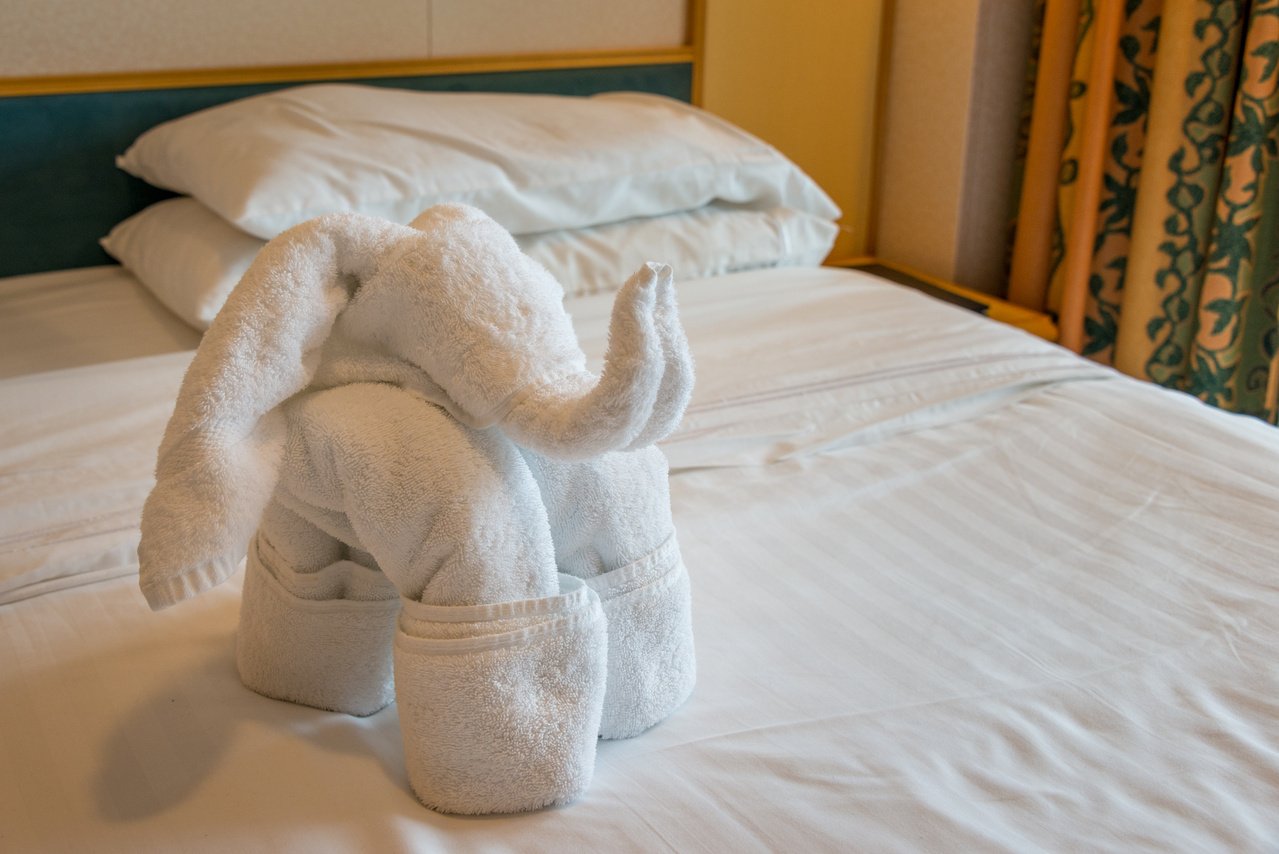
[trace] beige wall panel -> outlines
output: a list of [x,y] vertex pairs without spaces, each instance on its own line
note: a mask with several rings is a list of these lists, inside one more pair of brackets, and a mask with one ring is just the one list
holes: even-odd
[[1025,69],[1031,38],[1032,0],[896,0],[883,143],[876,255],[988,293],[1002,294],[1006,289],[1007,220],[1013,204],[1014,156]]
[[361,0],[155,0],[0,0],[0,28],[6,43],[0,54],[0,76],[36,76],[240,66],[313,64],[474,55],[678,46],[686,42],[686,0]]
[[884,132],[876,255],[949,280],[955,275],[955,251],[965,163],[965,144],[972,79],[972,65],[980,0],[896,0]]
[[535,2],[513,2],[509,0],[431,0],[432,55],[437,57],[626,48],[671,47],[685,44],[686,17],[685,0],[539,0]]
[[964,173],[955,246],[955,281],[992,293],[1005,293],[1009,247],[1009,223],[1016,205],[1012,192],[1016,182],[1014,153],[1018,134],[1026,68],[1031,48],[1034,6],[1030,0],[984,0],[979,17],[974,55]]
[[771,0],[710,0],[707,10],[703,106],[771,143],[798,164],[829,193],[844,212],[841,235],[831,256],[835,258],[864,254],[870,213],[876,87],[879,53],[881,0],[810,0],[788,3]]
[[166,69],[299,64],[426,57],[430,47],[428,0],[250,0],[0,0],[0,27],[6,43],[0,54],[0,76],[30,76]]

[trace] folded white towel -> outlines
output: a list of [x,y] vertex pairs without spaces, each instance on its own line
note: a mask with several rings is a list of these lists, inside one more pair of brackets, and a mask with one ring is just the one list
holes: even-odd
[[379,383],[360,383],[299,395],[286,405],[288,431],[278,492],[279,500],[312,525],[337,539],[368,551],[403,598],[435,605],[476,605],[554,596],[559,586],[546,513],[536,484],[516,447],[498,429],[473,430],[459,423],[439,407],[395,386]]
[[156,483],[143,508],[139,552],[141,588],[152,608],[164,608],[222,582],[236,570],[273,489],[286,427],[277,405],[306,386],[335,317],[349,297],[350,277],[375,271],[375,261],[395,233],[384,223],[360,216],[316,220],[265,246],[202,340],[184,380],[158,452]]
[[674,536],[661,547],[638,562],[584,581],[599,594],[607,621],[609,644],[607,688],[599,735],[607,739],[632,738],[667,718],[690,697],[697,677],[691,620],[690,582]]
[[412,789],[425,805],[444,812],[473,814],[519,812],[572,801],[591,783],[605,685],[607,636],[598,596],[579,579],[561,575],[562,591],[550,597],[494,605],[440,607],[405,601],[395,642],[395,680],[406,764]]
[[608,681],[600,732],[605,739],[635,736],[669,716],[691,694],[696,678],[689,579],[680,555],[670,509],[667,462],[660,450],[652,446],[635,451],[608,454],[586,462],[559,462],[527,451],[523,453],[536,480],[550,521],[557,565],[561,571],[582,578],[598,593],[609,625]]
[[[407,603],[395,634],[395,682],[410,778],[421,800],[442,810],[477,813],[528,809],[573,798],[588,782],[603,709],[606,672],[617,671],[622,722],[605,730],[628,735],[668,713],[677,691],[661,686],[636,657],[679,658],[680,686],[691,687],[691,634],[686,634],[687,597],[640,608],[619,604],[637,588],[669,589],[670,549],[654,554],[671,535],[664,460],[653,450],[618,455],[594,469],[596,478],[621,478],[600,495],[644,507],[633,532],[620,506],[597,533],[616,537],[601,574],[589,584],[559,573],[543,493],[522,453],[578,461],[661,438],[679,422],[691,385],[693,368],[677,317],[670,268],[647,263],[623,286],[615,302],[603,375],[589,374],[554,279],[520,252],[511,237],[480,211],[452,204],[428,210],[408,228],[354,215],[322,216],[268,243],[212,325],[186,376],[159,454],[156,485],[143,511],[140,585],[153,608],[165,607],[217,583],[231,573],[265,511],[246,584],[239,661],[246,685],[272,696],[365,715],[385,703],[388,589]],[[596,587],[612,598],[626,648],[615,663],[607,659],[603,608]],[[659,611],[666,629],[642,615]],[[645,500],[634,489],[658,490]]]
[[[391,649],[400,602],[395,590],[381,573],[350,561],[337,561],[314,573],[297,573],[285,565],[260,533],[248,555],[236,648],[237,669],[245,686],[268,697],[359,716],[374,714],[395,699]],[[343,595],[316,595],[340,591]]]

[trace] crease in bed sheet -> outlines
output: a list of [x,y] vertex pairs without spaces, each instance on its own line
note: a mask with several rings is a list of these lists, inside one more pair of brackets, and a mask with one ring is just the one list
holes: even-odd
[[71,587],[135,573],[138,526],[142,504],[152,484],[156,449],[182,376],[192,354],[186,351],[0,380],[0,412],[6,413],[0,429],[0,605]]
[[[838,269],[792,269],[754,272],[680,283],[681,310],[698,365],[698,384],[690,411],[679,431],[663,447],[674,471],[721,466],[755,465],[882,440],[897,433],[973,418],[1056,384],[1111,375],[1030,336],[869,276]],[[136,571],[137,517],[153,481],[154,454],[190,353],[176,353],[0,381],[0,411],[10,412],[0,444],[0,604]],[[597,358],[604,348],[612,295],[599,295],[569,302],[586,351]]]
[[[1121,375],[1024,332],[858,271],[819,268],[793,270],[788,274],[742,274],[680,284],[680,308],[698,369],[694,398],[680,427],[662,446],[673,470],[764,464],[881,440],[900,431],[914,431],[977,417],[1050,387],[1074,381],[1118,379]],[[574,303],[571,308],[588,355],[601,352],[608,298],[592,297]]]
[[[1046,389],[1072,382],[1113,380],[1111,372],[1071,363],[1033,365],[1036,356],[961,362],[966,371],[954,370],[954,364],[921,365],[890,378],[856,378],[758,393],[747,400],[728,400],[704,407],[690,406],[681,428],[662,445],[674,472],[688,469],[761,465],[868,444],[902,433],[912,432],[974,418],[1017,402]],[[1035,354],[1059,358],[1057,354]]]

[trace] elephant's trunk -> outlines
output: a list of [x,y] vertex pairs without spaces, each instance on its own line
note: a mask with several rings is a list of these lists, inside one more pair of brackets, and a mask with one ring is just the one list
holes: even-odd
[[646,264],[622,287],[613,307],[603,373],[598,379],[586,371],[521,393],[502,423],[502,429],[519,445],[557,459],[578,460],[632,447],[641,437],[647,445],[662,438],[679,423],[691,387],[692,367],[676,312],[657,308],[673,305],[671,271],[666,265]]

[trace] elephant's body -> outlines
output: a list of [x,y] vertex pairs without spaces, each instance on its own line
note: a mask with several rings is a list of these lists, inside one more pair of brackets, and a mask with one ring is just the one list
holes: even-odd
[[317,536],[327,536],[369,554],[404,598],[441,606],[510,601],[552,595],[557,589],[556,566],[546,514],[535,483],[519,451],[499,430],[466,428],[439,407],[391,385],[360,383],[303,395],[287,406],[288,431],[276,499],[315,527]]
[[589,579],[649,555],[672,534],[665,458],[655,447],[611,453],[587,462],[562,462],[516,446],[501,430],[466,428],[435,405],[397,387],[379,383],[360,383],[300,395],[285,407],[288,434],[275,499],[264,514],[260,532],[297,572],[319,571],[344,557],[382,571],[401,597],[434,605],[457,605],[514,601],[552,595],[558,587],[557,571]]

